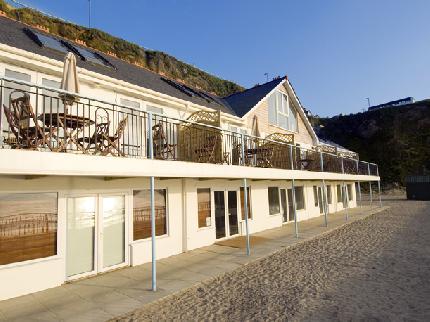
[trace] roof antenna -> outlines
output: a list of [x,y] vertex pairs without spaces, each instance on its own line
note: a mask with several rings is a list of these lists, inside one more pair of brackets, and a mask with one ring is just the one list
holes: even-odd
[[263,74],[266,76],[266,82],[270,81],[269,80],[268,73],[267,72]]

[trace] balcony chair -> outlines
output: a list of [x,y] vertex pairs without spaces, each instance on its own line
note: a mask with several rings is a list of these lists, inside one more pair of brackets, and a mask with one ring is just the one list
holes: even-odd
[[103,152],[107,147],[106,143],[109,137],[109,128],[110,124],[108,111],[105,109],[100,107],[95,110],[95,120],[96,118],[95,126],[95,130],[91,137],[81,137],[77,139],[78,144],[82,145],[87,144],[84,148],[84,153],[93,150],[93,153],[96,154],[99,152]]
[[171,158],[176,160],[176,150],[177,144],[169,143],[167,138],[163,124],[163,121],[160,120],[157,124],[152,127],[153,135],[153,148],[154,158],[159,159],[163,159],[165,160]]
[[114,135],[112,136],[105,136],[105,139],[103,143],[103,146],[100,147],[101,151],[100,151],[103,156],[110,154],[124,157],[126,156],[124,152],[120,150],[120,141],[123,135],[126,128],[127,122],[128,117],[127,116],[119,122],[117,129]]
[[[12,137],[6,138],[6,142],[10,144],[11,148],[16,149],[30,149],[35,150],[45,144],[49,144],[49,133],[52,131],[47,127],[41,126],[36,116],[30,103],[30,95],[22,90],[17,90],[10,93],[10,108],[4,105],[3,106],[5,116],[9,126],[9,131],[13,133],[14,138]],[[14,99],[11,97],[16,93],[21,93],[22,96]],[[30,124],[34,122],[34,126]]]

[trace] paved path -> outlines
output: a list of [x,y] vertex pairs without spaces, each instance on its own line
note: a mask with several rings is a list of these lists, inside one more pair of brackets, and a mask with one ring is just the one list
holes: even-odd
[[[329,227],[325,228],[323,216],[299,223],[300,234],[298,239],[294,237],[294,225],[288,224],[281,227],[254,234],[264,240],[253,247],[251,256],[247,257],[244,253],[244,249],[217,245],[202,248],[161,260],[157,261],[158,292],[150,291],[151,279],[151,268],[150,263],[134,267],[130,267],[68,284],[44,291],[0,302],[0,320],[33,321],[37,320],[50,321],[102,321],[116,317],[139,308],[143,305],[227,272],[232,271],[246,264],[266,256],[283,248],[311,238],[345,224],[345,211],[329,215]],[[349,222],[355,221],[382,209],[375,206],[349,210]]]

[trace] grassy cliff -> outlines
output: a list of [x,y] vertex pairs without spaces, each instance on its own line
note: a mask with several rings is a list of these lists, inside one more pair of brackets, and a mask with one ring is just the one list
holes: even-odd
[[419,174],[425,172],[430,173],[430,99],[399,107],[391,107],[368,112],[328,118],[320,118],[313,121],[317,126],[320,137],[328,139],[359,153],[360,159],[378,163],[382,180],[384,184],[404,183],[404,177],[409,174]]
[[85,41],[88,46],[105,53],[112,52],[119,58],[132,63],[136,63],[152,71],[183,82],[189,85],[215,94],[219,96],[226,96],[236,92],[242,91],[244,88],[230,81],[224,80],[203,71],[195,67],[181,61],[163,52],[148,50],[137,45],[111,35],[99,30],[68,23],[58,19],[46,16],[37,11],[26,8],[15,8],[7,4],[4,0],[0,0],[0,9],[9,17],[34,26],[38,25],[49,29],[50,33],[75,41],[77,39]]

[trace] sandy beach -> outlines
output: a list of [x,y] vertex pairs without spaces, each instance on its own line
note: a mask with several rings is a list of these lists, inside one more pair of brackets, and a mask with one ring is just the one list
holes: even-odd
[[236,270],[145,306],[118,319],[122,321],[143,320],[181,320],[185,321],[198,320],[293,320],[297,321],[346,320],[377,320],[392,321],[407,320],[426,321],[430,320],[430,203],[392,199],[383,202],[392,207],[388,210],[342,227],[329,233],[291,247],[240,268]]

